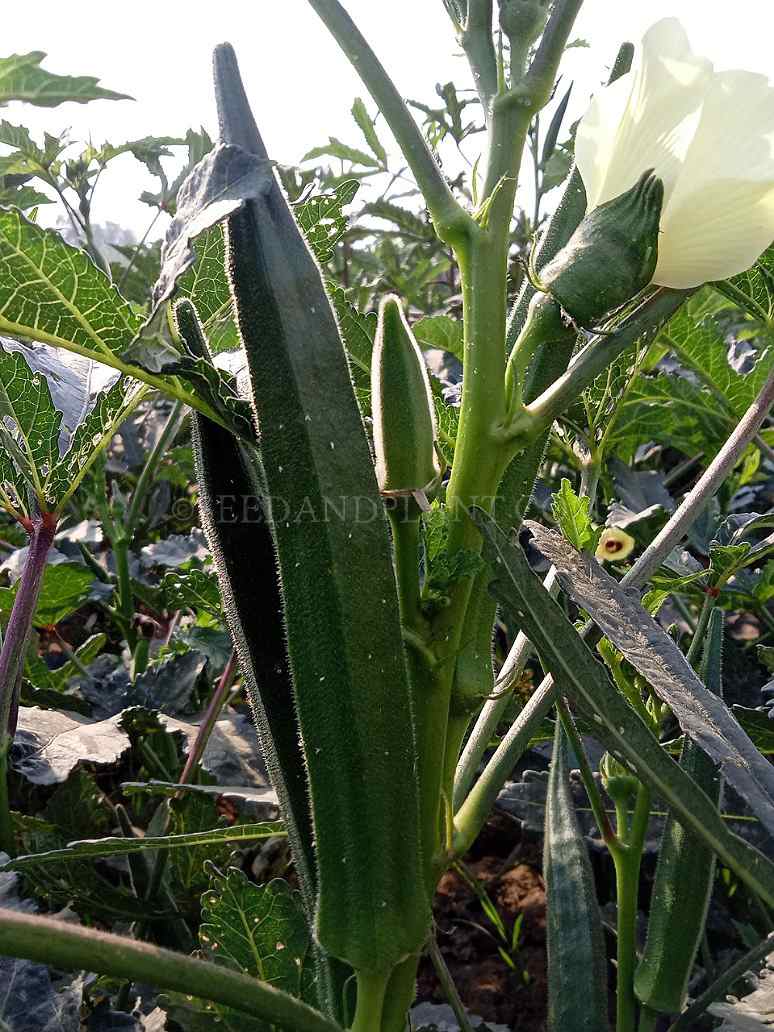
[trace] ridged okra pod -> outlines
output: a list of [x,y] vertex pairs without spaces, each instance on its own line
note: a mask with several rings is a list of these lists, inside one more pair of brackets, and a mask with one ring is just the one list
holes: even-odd
[[[678,1014],[684,1005],[689,980],[703,932],[715,873],[715,855],[694,833],[687,829],[670,814],[664,829],[652,893],[646,945],[635,975],[635,993],[644,1006],[664,1014]],[[694,743],[686,737],[679,764],[689,773],[696,784],[719,806],[722,793],[722,779],[712,760]],[[723,612],[717,609],[711,615],[705,641],[701,673],[708,689],[722,696],[722,656]]]
[[[199,500],[199,516],[216,568],[227,621],[249,697],[261,749],[273,788],[278,798],[308,920],[313,923],[317,886],[310,807],[304,758],[299,740],[274,547],[265,511],[265,489],[258,450],[242,442],[217,423],[192,410],[191,427]],[[339,1017],[342,1004],[342,987],[351,971],[347,966],[325,956],[318,947],[315,958],[320,1000],[333,1017]],[[193,305],[185,299],[175,306],[175,323],[190,352],[209,356],[208,346]]]
[[371,368],[372,411],[377,482],[383,495],[404,495],[426,491],[440,475],[440,468],[435,449],[436,428],[433,404],[427,370],[419,348],[407,323],[398,297],[388,296],[381,302]]
[[[319,270],[300,233],[277,182],[272,178],[265,190],[229,217],[227,227],[227,261],[236,315],[246,354],[279,575],[297,719],[308,778],[318,885],[315,932],[322,947],[360,972],[385,972],[422,945],[430,912],[422,874],[413,715],[387,525],[343,346]],[[265,161],[269,160],[245,97],[232,48],[222,45],[215,52],[216,94],[222,141]]]

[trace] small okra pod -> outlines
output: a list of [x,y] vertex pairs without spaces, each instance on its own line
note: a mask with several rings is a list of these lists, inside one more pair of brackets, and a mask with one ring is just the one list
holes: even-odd
[[385,297],[380,305],[375,345],[372,353],[371,376],[373,425],[377,482],[381,493],[390,497],[427,491],[439,477],[441,471],[435,447],[436,429],[434,408],[427,370],[422,354],[405,318],[400,300],[392,295]]

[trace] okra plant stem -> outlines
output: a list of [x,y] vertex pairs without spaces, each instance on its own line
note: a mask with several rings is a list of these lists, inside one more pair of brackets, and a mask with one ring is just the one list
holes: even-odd
[[466,54],[482,107],[485,121],[489,122],[491,101],[497,92],[498,79],[497,60],[493,42],[492,29],[493,0],[468,0],[466,22],[460,33],[459,40]]
[[338,0],[309,0],[310,5],[326,26],[363,81],[388,124],[419,186],[439,235],[446,240],[445,230],[451,230],[451,237],[463,235],[476,228],[473,221],[456,201],[433,155],[398,91],[369,45],[347,12]]
[[391,973],[377,972],[375,973],[360,971],[357,974],[357,1002],[355,1016],[351,1032],[377,1032],[382,1026],[382,1020],[386,991]]
[[645,785],[639,784],[634,809],[630,822],[626,811],[617,805],[618,818],[617,837],[623,846],[611,849],[616,873],[617,910],[617,978],[616,989],[617,1011],[616,1032],[636,1032],[636,1006],[633,986],[636,963],[636,926],[640,870],[643,848],[650,814],[651,792]]
[[84,970],[123,979],[150,983],[160,989],[173,991],[222,1004],[291,1032],[341,1032],[339,1026],[306,1004],[266,983],[219,965],[126,938],[58,920],[0,909],[0,954],[49,964],[64,970]]
[[12,716],[16,703],[16,692],[20,682],[25,653],[49,552],[57,529],[57,519],[53,514],[38,514],[29,519],[29,548],[0,651],[0,782],[0,848],[11,856],[15,855],[15,844],[10,815],[7,782],[7,764],[13,736]]

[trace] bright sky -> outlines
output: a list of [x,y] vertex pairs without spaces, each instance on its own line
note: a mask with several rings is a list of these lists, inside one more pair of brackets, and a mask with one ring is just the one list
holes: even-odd
[[[334,135],[359,147],[364,143],[348,112],[355,96],[368,94],[305,0],[221,0],[215,5],[197,0],[138,0],[128,5],[80,0],[75,6],[56,0],[34,0],[34,15],[4,18],[2,53],[42,50],[49,55],[44,67],[61,74],[97,75],[106,87],[132,95],[136,101],[100,101],[85,105],[68,104],[49,110],[13,103],[2,110],[3,117],[39,133],[70,128],[72,138],[117,143],[147,135],[183,135],[187,128],[203,125],[214,135],[216,126],[210,81],[210,52],[216,43],[227,40],[235,46],[253,109],[271,155],[282,163],[296,163],[305,151]],[[769,0],[639,0],[586,0],[573,35],[590,40],[591,48],[569,50],[563,70],[575,83],[571,120],[579,116],[608,69],[621,40],[637,42],[648,25],[667,15],[679,16],[686,27],[695,51],[711,57],[719,68],[743,67],[773,75],[771,42],[774,37],[774,4]],[[435,84],[453,79],[459,87],[469,85],[469,76],[441,0],[343,0],[405,97],[433,102]],[[112,220],[142,233],[152,212],[135,200],[141,190],[157,186],[128,155],[111,164],[98,188],[94,221]]]

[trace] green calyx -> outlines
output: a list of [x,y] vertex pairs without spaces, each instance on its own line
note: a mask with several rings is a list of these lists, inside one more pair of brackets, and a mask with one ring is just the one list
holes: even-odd
[[598,207],[585,217],[567,244],[540,273],[540,287],[554,297],[570,317],[580,326],[591,328],[608,314],[630,300],[651,283],[657,265],[659,225],[664,195],[663,182],[649,169],[632,189]]
[[387,496],[407,495],[428,490],[441,472],[435,448],[436,429],[433,402],[424,359],[405,318],[400,300],[394,296],[388,296],[381,302],[371,368],[372,404],[376,474],[380,492]]

